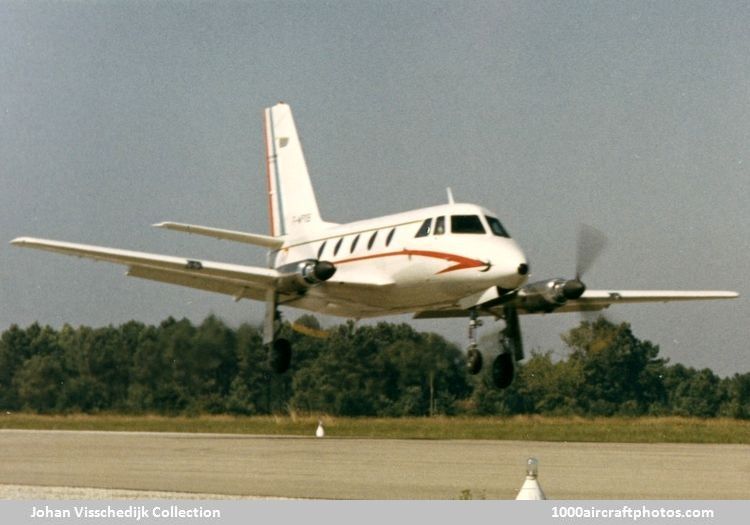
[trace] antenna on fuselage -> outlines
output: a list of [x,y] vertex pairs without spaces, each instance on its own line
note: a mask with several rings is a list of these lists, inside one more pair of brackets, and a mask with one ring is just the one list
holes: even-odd
[[448,202],[449,204],[453,204],[455,203],[452,191],[450,187],[447,187],[446,189],[448,198]]

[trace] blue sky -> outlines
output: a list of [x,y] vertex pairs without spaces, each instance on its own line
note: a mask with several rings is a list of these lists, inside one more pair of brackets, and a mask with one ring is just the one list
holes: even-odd
[[[736,2],[80,2],[0,3],[0,328],[31,323],[100,325],[136,319],[154,323],[170,315],[198,321],[212,311],[232,323],[261,320],[261,306],[196,291],[123,278],[123,268],[11,247],[6,241],[24,235],[263,265],[262,250],[150,228],[151,223],[170,220],[267,233],[261,109],[281,100],[292,104],[323,218],[343,222],[445,202],[445,187],[451,186],[457,199],[493,208],[530,259],[534,279],[573,275],[577,225],[584,221],[607,233],[611,242],[585,280],[593,288],[654,289],[729,289],[748,295],[750,163],[750,10]],[[712,368],[723,375],[750,371],[750,308],[742,297],[736,301],[612,308],[611,318],[631,322],[637,336],[654,341],[673,362]],[[522,319],[527,347],[564,351],[558,335],[578,324],[578,316],[568,314]],[[415,326],[436,331],[463,345],[466,331],[463,321],[424,322]]]

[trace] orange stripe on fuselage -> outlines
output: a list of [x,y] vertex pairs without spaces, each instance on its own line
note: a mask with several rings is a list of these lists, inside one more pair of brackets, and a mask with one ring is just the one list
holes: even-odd
[[440,259],[456,263],[454,265],[435,273],[440,274],[465,269],[487,266],[487,263],[481,261],[450,253],[421,250],[409,250],[405,249],[397,252],[390,252],[350,258],[337,261],[332,261],[336,264],[341,264],[377,258],[403,255],[406,256],[417,256]]
[[274,216],[272,198],[271,176],[270,165],[270,156],[268,136],[268,123],[267,121],[270,116],[268,111],[264,109],[263,127],[263,131],[265,147],[265,151],[267,175],[268,205],[270,228],[270,232],[271,236],[276,236],[274,225]]

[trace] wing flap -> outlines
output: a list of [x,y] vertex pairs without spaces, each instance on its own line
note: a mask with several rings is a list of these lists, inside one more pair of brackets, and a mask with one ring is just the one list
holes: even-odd
[[200,290],[228,295],[232,296],[236,300],[244,299],[263,300],[265,295],[265,289],[241,280],[220,278],[207,275],[202,275],[191,272],[185,272],[138,266],[129,267],[127,276],[134,277],[164,283],[188,287]]

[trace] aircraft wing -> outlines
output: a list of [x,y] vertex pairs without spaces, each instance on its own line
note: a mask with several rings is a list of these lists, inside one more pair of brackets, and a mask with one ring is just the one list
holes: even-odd
[[[580,312],[591,311],[600,311],[614,304],[642,303],[705,300],[729,299],[738,297],[739,293],[730,291],[687,291],[665,290],[587,290],[577,299],[568,301],[551,312],[528,312],[521,308],[517,309],[519,314]],[[414,314],[414,319],[450,318],[455,317],[468,317],[469,313],[468,309],[454,308],[423,311]],[[495,315],[502,318],[503,305],[494,304],[487,308],[477,305],[481,316]],[[508,303],[513,304],[511,299]]]
[[[738,293],[729,291],[687,291],[665,290],[586,290],[579,299],[569,300],[562,306],[553,311],[557,313],[588,311],[596,311],[608,308],[611,304],[645,303],[706,300],[729,299],[738,297]],[[529,313],[520,310],[519,313]]]
[[161,255],[43,239],[20,237],[10,242],[16,246],[32,248],[124,265],[128,267],[127,275],[160,282],[185,286],[230,295],[237,299],[246,298],[263,300],[266,289],[273,288],[279,275],[276,270],[264,268]]

